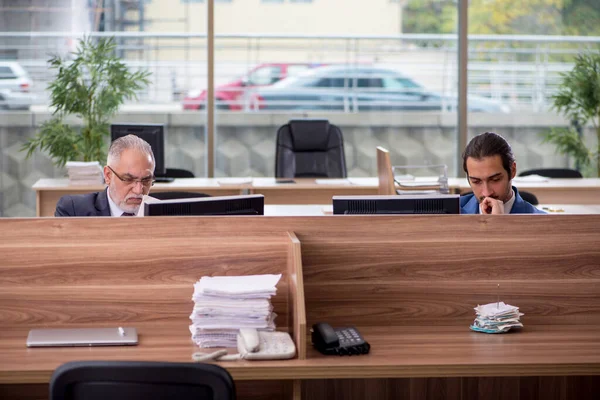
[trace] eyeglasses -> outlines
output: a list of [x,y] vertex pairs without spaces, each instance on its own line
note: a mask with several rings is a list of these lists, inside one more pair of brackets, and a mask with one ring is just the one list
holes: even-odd
[[109,166],[107,166],[112,172],[115,176],[123,182],[128,185],[134,185],[138,182],[139,182],[145,187],[152,187],[155,182],[155,178],[153,175],[142,179],[130,178],[129,177],[125,178],[122,177],[118,174]]

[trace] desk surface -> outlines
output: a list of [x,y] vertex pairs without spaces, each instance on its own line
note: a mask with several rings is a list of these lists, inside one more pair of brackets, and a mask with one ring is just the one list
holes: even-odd
[[[350,187],[373,188],[378,188],[378,181],[377,177],[350,178],[346,179],[330,179],[332,180],[307,178],[301,179],[294,179],[295,183],[278,183],[277,179],[270,177],[265,178],[193,178],[177,179],[169,183],[156,183],[151,190],[185,190],[206,188],[257,189],[287,189],[346,188]],[[600,178],[564,179],[549,179],[543,182],[532,181],[516,178],[512,181],[515,186],[524,190],[531,189],[553,189],[561,188],[600,190]],[[66,189],[81,191],[97,191],[104,188],[104,184],[90,185],[70,185],[67,178],[54,179],[50,178],[39,179],[33,186],[35,191],[46,190],[64,191]],[[452,189],[471,190],[466,178],[448,178],[449,187]]]
[[[299,205],[310,204],[315,205],[331,203],[331,198],[336,195],[376,195],[378,191],[378,179],[373,177],[356,178],[324,180],[308,179],[296,179],[294,183],[278,183],[275,178],[194,178],[176,179],[170,183],[156,183],[150,192],[181,191],[200,192],[215,196],[221,196],[245,194],[264,194],[265,204],[274,205],[278,204]],[[521,189],[529,191],[536,195],[540,203],[549,204],[600,205],[600,178],[589,179],[551,179],[545,182],[514,181],[514,184]],[[41,179],[32,186],[36,192],[37,216],[53,216],[57,202],[61,196],[69,194],[80,194],[103,190],[104,184],[90,185],[70,185],[68,179]],[[465,178],[449,178],[449,186],[452,192],[465,192],[471,190]]]
[[[525,329],[496,336],[469,331],[468,327],[382,327],[358,328],[371,346],[371,354],[357,357],[341,357],[323,356],[310,347],[306,360],[264,361],[236,361],[218,363],[229,371],[235,380],[253,380],[413,377],[552,375],[600,375],[600,326],[528,326],[524,316]],[[191,354],[199,350],[191,341],[186,322],[179,326],[133,324],[139,331],[139,346],[68,348],[27,348],[25,344],[28,328],[4,328],[0,332],[0,384],[13,383],[47,383],[54,369],[63,363],[74,360],[117,360],[186,362],[191,360]]]

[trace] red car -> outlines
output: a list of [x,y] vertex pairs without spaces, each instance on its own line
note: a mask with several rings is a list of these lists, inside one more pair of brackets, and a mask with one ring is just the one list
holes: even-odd
[[[244,94],[247,88],[251,88],[261,86],[269,86],[287,77],[295,75],[307,69],[316,67],[323,64],[295,63],[269,63],[260,65],[251,70],[247,76],[227,84],[219,86],[215,88],[215,96],[216,108],[223,110],[244,110]],[[207,90],[201,91],[190,91],[183,101],[183,108],[187,110],[195,110],[204,109],[207,95]]]

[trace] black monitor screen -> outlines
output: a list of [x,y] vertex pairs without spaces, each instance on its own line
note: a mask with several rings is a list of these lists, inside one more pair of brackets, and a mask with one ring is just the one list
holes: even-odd
[[160,176],[164,176],[166,173],[166,169],[164,159],[165,155],[164,146],[164,124],[112,124],[110,129],[111,131],[111,141],[113,141],[117,138],[131,134],[138,136],[150,144],[155,158],[155,175]]
[[401,195],[379,196],[333,196],[333,213],[336,214],[460,214],[460,195],[445,195]]
[[264,215],[264,195],[241,195],[239,196],[205,197],[165,200],[154,203],[148,202],[144,202],[144,216],[175,216],[228,215]]

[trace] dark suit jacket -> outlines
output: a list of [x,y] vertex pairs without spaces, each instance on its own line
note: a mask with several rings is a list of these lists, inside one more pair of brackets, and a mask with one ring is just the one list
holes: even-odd
[[73,217],[86,216],[110,216],[110,208],[108,200],[107,188],[104,191],[80,195],[67,195],[60,198],[57,204],[55,212],[55,217],[69,216]]
[[[515,201],[511,210],[510,214],[523,214],[532,213],[547,214],[543,211],[538,209],[528,202],[525,201],[520,195],[516,187],[511,187],[514,191],[515,197]],[[465,196],[460,197],[461,214],[479,214],[479,203],[473,193]]]

